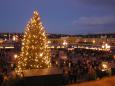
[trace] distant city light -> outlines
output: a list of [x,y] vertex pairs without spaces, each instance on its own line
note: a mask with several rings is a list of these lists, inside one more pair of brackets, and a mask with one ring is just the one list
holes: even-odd
[[95,40],[91,41],[93,42],[94,45],[96,41]]
[[4,42],[1,38],[0,41],[0,43],[3,43]]
[[14,41],[18,41],[18,36],[16,35],[14,35],[12,39]]
[[67,46],[68,42],[67,44],[66,40],[64,40],[63,45],[66,46]]
[[7,47],[4,48],[10,49],[14,48],[14,46],[9,46]]
[[50,42],[52,41],[48,41],[48,44],[52,43]]
[[110,50],[111,46],[106,43],[107,44],[104,44],[102,45],[102,49],[109,50]]
[[2,46],[0,46],[0,48],[5,48]]

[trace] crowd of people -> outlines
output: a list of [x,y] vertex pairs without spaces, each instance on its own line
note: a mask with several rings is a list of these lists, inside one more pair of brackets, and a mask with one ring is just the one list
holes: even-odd
[[[104,76],[110,76],[111,74],[111,70],[106,71],[102,71],[102,62],[107,62],[109,63],[114,61],[115,62],[115,60],[113,60],[112,56],[110,52],[101,51],[97,51],[82,49],[77,49],[79,48],[72,50],[62,49],[52,50],[52,55],[51,62],[52,60],[52,65],[58,67],[62,70],[63,74],[63,80],[65,84],[72,83],[80,82],[85,81],[100,79]],[[4,81],[2,80],[7,80],[9,66],[8,68],[9,63],[8,65],[5,58],[6,57],[4,53],[8,54],[6,52],[0,51],[1,52],[0,55],[1,56],[0,61],[0,84]],[[10,70],[12,70],[11,67]],[[109,70],[109,67],[108,68]]]
[[[108,67],[108,71],[103,71],[102,68],[102,62],[108,62],[115,61],[112,58],[111,54],[109,53],[111,52],[95,51],[83,49],[77,49],[73,51],[63,50],[66,54],[66,58],[65,59],[59,58],[57,59],[58,63],[57,66],[61,68],[63,70],[64,82],[65,83],[73,83],[85,81],[100,79],[105,76],[110,76],[111,74],[111,70],[109,69],[110,67],[111,66],[107,65]],[[59,56],[61,55],[57,55],[57,57]]]
[[11,60],[13,59],[11,59],[13,55],[13,51],[11,50],[0,50],[0,86],[1,86],[2,83],[6,80],[8,80],[8,78],[11,74],[10,75],[10,71],[14,70],[14,67],[11,66],[14,64],[11,64]]

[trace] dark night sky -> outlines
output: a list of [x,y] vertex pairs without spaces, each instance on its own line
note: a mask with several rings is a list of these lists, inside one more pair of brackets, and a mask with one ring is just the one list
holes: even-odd
[[25,26],[32,15],[34,10],[38,9],[39,13],[40,13],[41,19],[48,33],[59,33],[74,34],[78,34],[97,33],[102,33],[115,32],[115,0],[0,0],[0,32],[23,32],[25,27]]

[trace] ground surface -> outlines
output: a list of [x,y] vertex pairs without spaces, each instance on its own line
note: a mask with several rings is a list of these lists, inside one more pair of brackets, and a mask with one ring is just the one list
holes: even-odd
[[102,80],[91,81],[78,84],[67,85],[70,86],[115,86],[115,76],[112,77],[106,78],[100,79]]

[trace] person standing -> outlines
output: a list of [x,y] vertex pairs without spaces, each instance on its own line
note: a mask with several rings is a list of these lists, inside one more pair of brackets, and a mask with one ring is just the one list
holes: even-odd
[[2,85],[3,81],[4,77],[3,79],[3,75],[4,74],[0,73],[0,86]]

